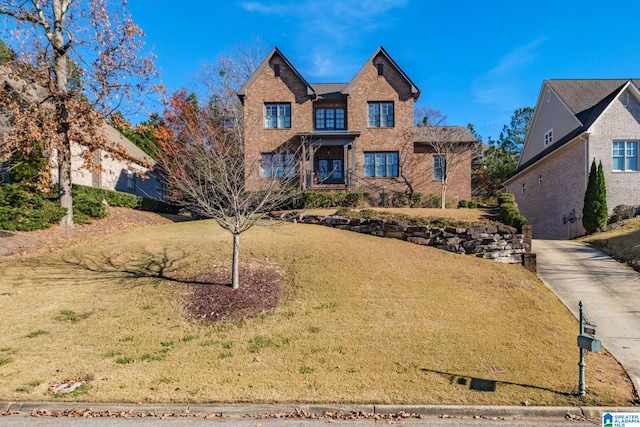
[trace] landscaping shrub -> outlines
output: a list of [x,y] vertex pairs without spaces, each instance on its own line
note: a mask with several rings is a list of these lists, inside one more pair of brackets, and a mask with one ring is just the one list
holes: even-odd
[[391,206],[394,207],[405,207],[407,204],[408,199],[407,198],[406,194],[402,192],[394,192],[392,196],[391,202]]
[[633,218],[636,210],[634,206],[624,205],[617,205],[613,210],[612,216],[608,219],[607,223],[610,224],[627,219]]
[[527,219],[519,213],[519,211],[515,202],[515,198],[513,194],[503,193],[498,198],[501,221],[505,224],[514,227],[520,232],[522,231],[522,226],[528,224]]
[[48,228],[52,225],[58,223],[65,214],[66,210],[62,208],[54,201],[48,199],[41,193],[31,191],[27,188],[16,184],[4,184],[0,186],[0,229],[12,231],[30,231],[38,229]]
[[475,201],[473,200],[469,202],[468,207],[471,209],[476,209],[480,206],[479,205],[478,201]]
[[465,200],[460,200],[458,204],[458,207],[461,208],[468,208],[468,202]]
[[364,201],[364,193],[360,192],[344,192],[339,195],[339,206],[346,207],[358,207],[363,205]]
[[302,194],[303,204],[304,208],[313,208],[332,207],[336,206],[335,199],[333,194],[328,192],[306,191]]
[[409,203],[410,207],[421,207],[423,202],[424,197],[422,193],[412,193],[409,198]]
[[144,211],[176,215],[180,213],[181,206],[173,204],[168,203],[160,200],[143,197],[140,201],[139,209]]
[[[441,208],[441,194],[432,193],[434,194],[428,194],[424,196],[423,201],[421,207],[426,208]],[[445,208],[451,208],[451,203],[445,200]]]
[[141,197],[132,194],[92,187],[74,184],[72,187],[72,194],[75,202],[75,197],[80,197],[86,200],[102,203],[103,199],[110,206],[130,208],[132,209],[137,208],[141,205]]

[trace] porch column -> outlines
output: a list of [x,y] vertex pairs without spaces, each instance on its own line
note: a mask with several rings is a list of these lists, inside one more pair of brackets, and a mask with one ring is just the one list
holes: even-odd
[[310,147],[309,153],[310,161],[310,174],[308,178],[309,180],[309,184],[312,188],[315,183],[313,182],[314,172],[315,174],[314,167],[314,155],[315,151],[313,143],[310,141],[309,147]]
[[351,144],[352,157],[352,161],[350,166],[351,170],[351,175],[350,186],[354,188],[355,190],[356,180],[356,170],[355,172],[356,164],[356,141],[354,140]]
[[345,184],[348,188],[349,184],[349,175],[347,172],[347,165],[351,162],[348,162],[348,144],[344,144],[343,147],[343,157],[345,164],[345,166],[343,172],[345,176],[344,178],[345,180]]
[[306,145],[303,140],[302,142],[302,146],[301,167],[301,187],[303,191],[305,191],[307,187],[306,163]]

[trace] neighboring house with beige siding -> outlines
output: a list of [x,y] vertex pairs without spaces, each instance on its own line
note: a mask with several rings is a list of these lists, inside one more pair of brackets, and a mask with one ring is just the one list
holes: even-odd
[[[134,194],[139,196],[165,200],[166,185],[162,176],[153,170],[155,161],[113,127],[106,123],[100,129],[106,142],[102,149],[97,149],[90,152],[86,146],[75,142],[71,142],[72,183]],[[0,68],[0,96],[7,96],[12,92],[18,94],[23,100],[45,99],[47,95],[43,88],[32,82],[27,82],[13,75],[6,68]],[[53,153],[48,156],[52,182],[57,182],[58,178],[57,156]],[[9,164],[0,163],[0,183],[10,181]],[[12,131],[9,126],[3,126],[0,130],[0,136]],[[89,170],[85,161],[87,157],[91,158],[92,166]]]
[[507,192],[514,194],[520,210],[533,226],[533,236],[537,238],[560,239],[572,238],[586,233],[582,225],[583,203],[592,159],[602,163],[605,174],[609,215],[617,205],[640,206],[640,172],[638,154],[640,142],[640,93],[637,80],[609,79],[593,80],[547,80],[543,83],[536,106],[535,113],[528,131],[515,175],[508,179],[505,184]]
[[[440,161],[435,154],[424,149],[424,143],[417,140],[414,128],[414,104],[421,92],[383,48],[379,47],[348,83],[308,83],[278,48],[274,48],[238,92],[244,107],[244,142],[247,189],[258,189],[265,186],[266,181],[285,174],[298,178],[302,189],[407,192],[409,181],[414,192],[440,193],[440,180],[434,172],[434,162]],[[452,186],[449,194],[455,199],[470,199],[470,161],[451,178],[451,182],[461,180],[465,183]],[[456,127],[449,127],[450,131],[436,132],[435,135],[459,134],[453,131]]]

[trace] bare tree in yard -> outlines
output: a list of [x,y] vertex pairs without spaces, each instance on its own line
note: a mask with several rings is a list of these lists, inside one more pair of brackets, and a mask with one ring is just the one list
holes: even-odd
[[[246,164],[242,141],[236,129],[225,125],[225,121],[213,104],[193,105],[187,98],[186,92],[182,91],[172,97],[165,115],[168,127],[156,135],[162,147],[163,152],[159,160],[167,180],[169,198],[187,207],[196,213],[213,219],[233,236],[232,277],[232,288],[239,289],[239,270],[240,236],[263,218],[265,214],[280,207],[290,196],[289,189],[297,183],[297,170],[296,155],[275,153],[271,157],[272,162],[263,164]],[[267,174],[271,179],[264,179],[265,186],[259,191],[245,191],[245,172]]]
[[114,157],[125,157],[118,147],[110,146],[102,132],[106,117],[117,108],[121,110],[129,104],[139,106],[140,94],[158,89],[151,81],[155,74],[152,57],[142,55],[142,32],[126,13],[127,0],[0,0],[0,14],[5,17],[4,33],[16,57],[3,65],[1,71],[5,93],[0,99],[0,108],[7,118],[10,131],[4,138],[4,152],[14,149],[27,152],[34,140],[40,142],[51,163],[57,164],[60,204],[68,210],[60,225],[73,227],[73,215],[71,191],[72,171],[71,157],[72,143],[82,145],[85,165],[91,168],[93,150],[105,147]]
[[438,127],[426,126],[426,127],[416,127],[416,141],[419,145],[423,145],[433,152],[434,160],[434,178],[440,179],[441,185],[441,208],[445,210],[446,204],[446,194],[449,183],[449,178],[455,175],[456,171],[470,158],[470,153],[473,143],[476,141],[466,128],[456,127]]

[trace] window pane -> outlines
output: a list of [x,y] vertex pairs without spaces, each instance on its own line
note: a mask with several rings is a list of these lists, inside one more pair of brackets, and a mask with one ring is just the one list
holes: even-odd
[[374,153],[365,153],[364,158],[364,176],[367,177],[373,177],[375,172],[374,167],[375,162],[374,159]]
[[612,159],[612,170],[620,171],[624,170],[624,158],[625,142],[613,142]]
[[290,104],[278,104],[278,127],[283,128],[290,128]]
[[336,114],[336,123],[335,125],[336,129],[345,129],[345,110],[343,109],[337,109],[335,110]]
[[277,115],[277,104],[265,104],[265,127],[268,128],[276,128],[277,126],[277,121],[276,123]]
[[637,141],[626,142],[626,153],[625,166],[625,170],[632,171],[638,171],[637,162]]
[[382,103],[382,113],[381,126],[390,127],[394,126],[393,125],[393,103]]
[[260,173],[261,177],[266,178],[267,178],[271,177],[272,169],[272,156],[269,154],[261,154],[261,165]]
[[398,163],[398,153],[388,153],[387,156],[387,176],[395,177],[399,176]]
[[332,109],[327,109],[326,112],[326,128],[330,129],[334,129],[335,127],[335,122],[334,117],[335,111]]
[[378,103],[369,103],[368,106],[368,126],[371,127],[379,127],[380,125],[380,104]]
[[379,177],[383,177],[386,176],[386,153],[375,153],[375,176]]
[[321,129],[325,128],[324,120],[324,116],[325,110],[323,109],[317,109],[316,111],[316,115],[315,120],[317,129]]
[[286,154],[285,156],[284,154],[285,162],[285,176],[289,178],[295,177],[296,173],[295,162],[295,155],[291,154]]

